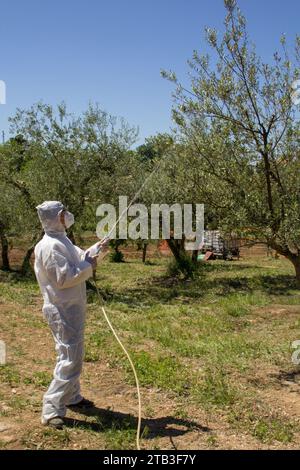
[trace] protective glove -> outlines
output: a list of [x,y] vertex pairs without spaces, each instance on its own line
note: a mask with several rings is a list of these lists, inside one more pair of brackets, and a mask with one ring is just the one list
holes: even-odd
[[107,248],[110,241],[111,240],[107,237],[104,238],[104,239],[91,246],[87,251],[86,253],[90,252],[89,253],[90,256],[95,256],[99,255],[100,252],[105,250],[105,248]]

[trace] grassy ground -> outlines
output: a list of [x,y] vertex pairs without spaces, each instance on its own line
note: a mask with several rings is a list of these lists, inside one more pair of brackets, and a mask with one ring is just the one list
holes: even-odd
[[[203,266],[196,280],[187,282],[166,278],[167,259],[156,259],[145,266],[138,260],[120,264],[105,262],[98,270],[99,285],[107,300],[107,311],[122,339],[132,354],[142,387],[143,411],[143,449],[231,449],[300,448],[300,368],[291,364],[292,342],[300,338],[300,291],[295,286],[292,267],[284,260],[253,259],[230,262],[217,261]],[[133,377],[127,362],[105,323],[95,297],[90,292],[86,334],[86,354],[82,382],[84,394],[96,401],[97,409],[89,416],[69,413],[68,425],[64,431],[54,431],[40,425],[41,398],[50,381],[55,358],[51,336],[40,312],[42,302],[35,281],[23,281],[12,275],[1,273],[0,278],[0,339],[6,340],[8,351],[8,364],[0,367],[0,448],[13,449],[77,449],[134,449],[137,401]]]

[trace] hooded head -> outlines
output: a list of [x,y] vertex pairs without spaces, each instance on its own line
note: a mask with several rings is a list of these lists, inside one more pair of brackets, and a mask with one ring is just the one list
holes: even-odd
[[65,233],[65,227],[61,221],[61,212],[66,209],[63,204],[58,201],[46,201],[36,207],[40,221],[44,230],[47,233],[52,232],[56,232]]

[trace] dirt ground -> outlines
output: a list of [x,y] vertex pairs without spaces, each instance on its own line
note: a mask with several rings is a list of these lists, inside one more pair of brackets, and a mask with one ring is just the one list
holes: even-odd
[[[137,395],[135,387],[129,384],[121,367],[112,361],[102,359],[84,363],[82,378],[82,394],[95,402],[96,406],[89,414],[80,414],[68,411],[65,431],[56,431],[43,426],[40,421],[42,397],[50,382],[55,362],[54,344],[50,331],[41,314],[42,303],[40,293],[35,288],[27,294],[25,289],[18,287],[1,292],[10,283],[5,280],[0,286],[0,337],[7,345],[7,367],[0,366],[0,449],[134,449],[137,420]],[[238,426],[239,416],[234,426],[228,417],[235,413],[230,404],[220,407],[195,405],[189,398],[161,388],[146,386],[141,387],[143,417],[141,447],[147,449],[297,449],[300,445],[300,367],[288,363],[283,367],[282,362],[258,360],[252,369],[245,374],[232,371],[240,390],[250,388],[255,391],[253,415],[260,416],[263,420],[265,407],[267,405],[266,420],[274,410],[274,416],[280,413],[280,418],[293,423],[293,437],[289,439],[259,439],[245,427]],[[286,319],[286,324],[280,340],[285,343],[299,336],[300,305],[297,297],[295,304],[284,304],[287,287],[280,270],[274,286],[277,301],[268,306],[254,306],[248,316],[234,319],[235,335],[247,323],[258,336],[268,330],[275,332],[279,331]],[[134,305],[148,290],[147,272],[152,273],[152,267],[140,267],[139,262],[132,265],[125,263],[123,276],[132,292],[132,298],[122,293],[123,320],[126,316],[127,305]],[[241,262],[238,275],[238,285],[235,277],[226,278],[226,272],[232,277],[231,265],[224,264],[225,271],[216,272],[216,276],[223,275],[221,288],[240,288],[241,278],[247,288],[246,279],[241,276],[248,268],[251,276],[258,271],[256,264],[245,265]],[[184,307],[194,302],[197,307],[202,304],[187,291],[179,296],[174,286],[166,281],[162,293],[168,300],[171,289]],[[145,339],[141,342],[133,345],[136,350],[153,350],[159,345],[156,341]],[[266,259],[263,268],[268,275],[276,276],[277,262]],[[119,280],[114,278],[114,269],[121,270],[111,265],[107,276],[118,296]],[[187,368],[199,369],[197,358],[181,358]],[[154,314],[155,310],[156,282],[154,277],[152,281]],[[165,266],[156,265],[157,273],[165,271]],[[168,311],[170,299],[161,306]],[[213,277],[212,286],[218,286],[219,280]],[[200,308],[210,312],[210,303]],[[182,320],[189,320],[189,316],[179,315]],[[162,279],[158,278],[157,283],[162,287]],[[159,292],[157,302],[161,301]],[[145,274],[145,280],[139,281]],[[266,431],[262,427],[263,436]]]
[[[95,401],[96,407],[88,416],[69,412],[67,432],[49,430],[40,424],[41,401],[45,387],[30,383],[23,378],[38,372],[48,371],[54,361],[53,342],[46,325],[41,327],[40,303],[36,299],[36,305],[30,307],[30,316],[40,327],[34,328],[16,312],[15,303],[1,303],[0,310],[2,327],[1,338],[9,345],[13,344],[13,351],[8,348],[8,362],[13,354],[16,365],[22,372],[23,381],[11,377],[11,385],[1,384],[1,398],[0,441],[3,449],[43,449],[47,448],[88,449],[108,448],[109,444],[95,422],[95,417],[104,419],[106,431],[113,422],[125,423],[129,416],[137,417],[137,400],[135,388],[125,383],[119,370],[104,363],[85,363],[82,384],[84,395]],[[142,447],[148,449],[255,449],[274,449],[285,448],[294,449],[299,447],[299,441],[284,445],[280,443],[272,445],[264,445],[246,433],[234,432],[222,414],[209,412],[184,404],[184,417],[180,411],[183,404],[170,394],[158,389],[142,388],[143,414],[143,428],[147,428],[147,435],[142,441]],[[265,389],[260,387],[257,400],[267,400],[270,405],[280,409],[286,416],[300,421],[300,373],[282,373],[279,369],[271,368],[267,370],[258,370],[256,375],[248,379],[260,384],[269,385]],[[300,306],[290,306],[291,311],[287,312],[287,307],[274,306],[272,312],[274,316],[280,313],[300,315]],[[5,328],[5,320],[9,316],[14,328]],[[130,428],[132,437],[136,419],[133,419]],[[23,351],[16,357],[17,350]],[[266,310],[261,310],[262,318]]]

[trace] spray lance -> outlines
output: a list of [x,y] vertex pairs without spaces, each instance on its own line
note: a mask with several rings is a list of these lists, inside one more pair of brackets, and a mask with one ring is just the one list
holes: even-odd
[[[130,355],[123,344],[115,330],[107,314],[105,307],[105,301],[103,297],[100,293],[97,283],[96,273],[94,270],[93,276],[93,280],[99,302],[100,303],[102,312],[107,323],[118,343],[125,354],[129,362],[135,378],[135,380],[138,398],[138,421],[136,437],[136,445],[138,450],[140,450],[140,440],[142,413],[141,397],[139,381],[135,367]],[[122,218],[126,213],[139,196],[146,185],[155,172],[156,173],[160,167],[163,160],[162,158],[145,180],[139,189],[135,194],[129,203],[127,207],[123,210],[118,219],[113,226],[107,235],[102,240],[91,247],[89,251],[90,256],[99,255],[103,246],[105,246],[108,242],[112,233]]]

